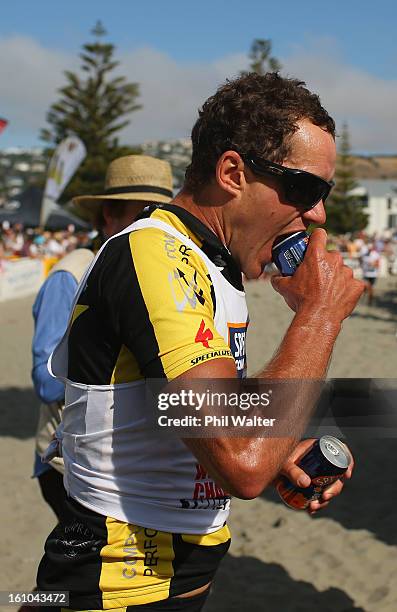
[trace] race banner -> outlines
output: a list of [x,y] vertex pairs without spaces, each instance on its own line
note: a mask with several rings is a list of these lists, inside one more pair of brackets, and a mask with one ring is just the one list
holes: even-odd
[[5,119],[0,117],[0,134],[1,134],[3,130],[7,127],[8,123],[9,122]]
[[84,143],[76,136],[69,136],[60,143],[54,153],[49,166],[44,194],[42,203],[40,219],[40,226],[44,225],[54,204],[56,203],[79,166],[86,156],[86,149]]

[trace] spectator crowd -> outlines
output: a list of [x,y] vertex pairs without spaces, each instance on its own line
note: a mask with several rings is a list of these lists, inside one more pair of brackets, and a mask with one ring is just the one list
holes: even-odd
[[[328,244],[329,249],[337,250],[341,252],[346,264],[353,268],[358,277],[365,277],[372,258],[373,263],[378,262],[376,266],[380,276],[397,275],[397,230],[386,230],[382,233],[378,233],[370,235],[363,231],[348,235],[330,236]],[[370,261],[367,259],[371,255]]]
[[[20,224],[11,225],[5,220],[0,228],[0,260],[14,259],[23,257],[49,259],[54,262],[75,249],[89,246],[97,232],[76,231],[74,225],[69,225],[66,230],[52,232],[37,228],[25,228]],[[363,231],[355,233],[342,235],[329,235],[328,249],[341,251],[346,264],[353,268],[355,275],[360,278],[370,278],[366,275],[383,276],[397,276],[397,231],[386,230],[381,234],[369,235]],[[371,272],[371,267],[376,269],[376,273]]]
[[39,228],[24,228],[21,223],[11,226],[9,222],[4,221],[0,229],[0,259],[15,259],[24,257],[45,259],[43,258],[59,259],[76,248],[85,247],[90,244],[93,237],[94,232],[76,232],[74,225],[69,225],[66,230],[58,231],[54,232],[50,231],[45,231]]

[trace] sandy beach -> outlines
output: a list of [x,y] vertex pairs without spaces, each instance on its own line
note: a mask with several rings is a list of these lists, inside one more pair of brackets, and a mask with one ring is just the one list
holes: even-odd
[[[368,436],[351,440],[357,464],[354,476],[342,496],[315,518],[287,509],[271,490],[254,501],[234,500],[230,523],[233,535],[232,546],[219,572],[204,612],[250,610],[267,612],[310,611],[341,611],[394,612],[397,608],[397,532],[394,503],[397,479],[394,463],[397,452],[397,438],[380,439]],[[29,590],[34,586],[37,564],[42,554],[44,539],[54,524],[54,517],[41,498],[37,484],[31,477],[35,427],[38,411],[38,402],[33,392],[30,379],[32,326],[31,309],[34,297],[0,303],[2,330],[0,385],[0,438],[1,476],[0,537],[2,552],[0,590]],[[378,283],[376,303],[369,308],[363,300],[344,326],[335,348],[328,376],[334,378],[396,378],[397,326],[396,280],[387,279]],[[248,338],[249,372],[254,373],[271,357],[289,324],[293,314],[267,282],[258,281],[249,284],[247,290],[251,320]],[[13,609],[0,606],[0,612]]]

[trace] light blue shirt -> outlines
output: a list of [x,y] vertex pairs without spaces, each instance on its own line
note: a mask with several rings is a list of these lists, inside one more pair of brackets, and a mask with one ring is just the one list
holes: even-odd
[[[33,315],[35,323],[35,329],[32,344],[33,361],[32,378],[36,393],[42,402],[47,403],[64,400],[64,385],[50,375],[47,369],[47,362],[50,355],[62,337],[66,329],[74,296],[77,286],[77,281],[71,273],[66,271],[58,271],[48,277],[40,289],[33,306]],[[51,467],[42,463],[40,457],[36,454],[34,472],[34,476],[38,476]]]

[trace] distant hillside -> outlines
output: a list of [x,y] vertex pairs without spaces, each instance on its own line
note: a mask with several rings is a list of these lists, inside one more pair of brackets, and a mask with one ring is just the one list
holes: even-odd
[[385,156],[377,155],[379,156],[354,156],[354,173],[356,178],[369,179],[393,179],[397,178],[397,155]]
[[[190,163],[191,151],[191,143],[189,139],[179,139],[181,140],[164,142],[160,141],[154,141],[141,145],[144,153],[165,159],[170,162],[174,172],[175,184],[179,186],[181,185],[186,167]],[[354,173],[356,179],[397,179],[397,154],[395,155],[353,156],[354,164]]]
[[[11,199],[20,192],[33,185],[40,187],[44,186],[47,164],[47,160],[44,152],[41,148],[29,149],[14,149],[0,150],[0,208],[6,201]],[[172,167],[174,178],[174,188],[176,192],[183,183],[185,169],[190,162],[191,154],[191,139],[179,139],[171,141],[151,141],[141,145],[142,153],[168,160]],[[353,156],[355,177],[358,181],[362,179],[397,179],[397,154],[394,155]]]

